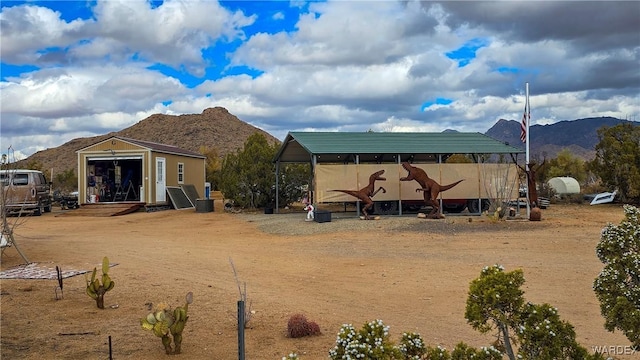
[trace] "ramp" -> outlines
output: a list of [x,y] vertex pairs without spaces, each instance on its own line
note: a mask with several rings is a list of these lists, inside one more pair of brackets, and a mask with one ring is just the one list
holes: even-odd
[[141,202],[115,202],[111,203],[103,203],[83,204],[77,209],[67,211],[56,216],[87,216],[91,217],[116,216],[124,215],[139,211],[145,204]]

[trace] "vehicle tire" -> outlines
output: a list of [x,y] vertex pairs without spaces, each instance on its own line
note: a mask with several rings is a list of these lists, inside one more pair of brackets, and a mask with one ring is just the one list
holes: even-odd
[[489,200],[485,199],[484,198],[481,202],[481,209],[480,211],[479,201],[475,199],[473,200],[468,200],[467,205],[467,206],[469,213],[478,213],[483,212],[488,210],[490,206],[490,204]]
[[398,209],[398,205],[396,201],[376,201],[378,202],[374,202],[374,210],[375,214],[382,215],[391,215],[396,214]]
[[40,216],[44,213],[45,209],[44,204],[43,205],[40,201],[36,209],[34,209],[33,214],[35,216]]
[[52,211],[52,204],[50,201],[44,208],[44,212],[49,213]]
[[491,205],[490,201],[487,199],[483,199],[482,202],[482,211],[488,211]]
[[461,213],[466,207],[462,205],[458,206],[453,206],[447,207],[443,209],[445,212],[452,213]]

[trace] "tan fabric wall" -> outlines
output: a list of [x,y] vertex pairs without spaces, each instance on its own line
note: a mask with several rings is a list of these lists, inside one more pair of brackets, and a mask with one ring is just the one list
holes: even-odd
[[[408,200],[419,200],[423,198],[422,192],[415,192],[420,186],[416,180],[400,181],[400,178],[407,176],[407,172],[400,164],[352,164],[348,165],[318,164],[315,168],[315,202],[320,203],[354,201],[355,197],[334,190],[338,189],[347,190],[359,190],[369,185],[369,176],[380,170],[386,170],[381,176],[387,180],[375,182],[375,190],[382,186],[387,193],[379,192],[371,199],[375,201]],[[464,179],[460,184],[440,194],[442,199],[461,199],[496,198],[500,195],[516,199],[518,194],[517,177],[517,169],[516,165],[500,164],[412,164],[426,171],[428,176],[443,186]]]

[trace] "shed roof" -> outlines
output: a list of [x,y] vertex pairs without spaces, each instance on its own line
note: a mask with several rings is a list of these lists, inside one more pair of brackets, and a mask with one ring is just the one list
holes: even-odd
[[480,133],[449,132],[431,133],[371,132],[289,132],[276,156],[275,161],[286,162],[307,162],[311,160],[311,155],[334,155],[323,157],[328,161],[336,159],[338,155],[365,155],[398,154],[402,155],[449,154],[515,154],[524,153],[524,151]]
[[181,155],[190,157],[203,158],[207,158],[204,155],[188,150],[180,148],[175,146],[140,140],[134,139],[118,136],[113,136],[109,138],[97,143],[84,148],[77,151],[78,152],[82,151],[92,146],[115,139],[130,143],[152,151],[170,154]]

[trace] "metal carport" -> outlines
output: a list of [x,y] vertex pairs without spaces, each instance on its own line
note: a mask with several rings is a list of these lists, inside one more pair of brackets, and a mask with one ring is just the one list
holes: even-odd
[[312,171],[317,163],[399,163],[403,161],[420,162],[444,162],[451,154],[468,154],[473,156],[477,162],[480,155],[501,155],[512,154],[516,156],[524,151],[480,133],[476,132],[459,132],[452,131],[436,133],[372,132],[289,132],[283,142],[274,159],[276,166],[276,212],[278,211],[279,177],[280,163],[311,163]]

